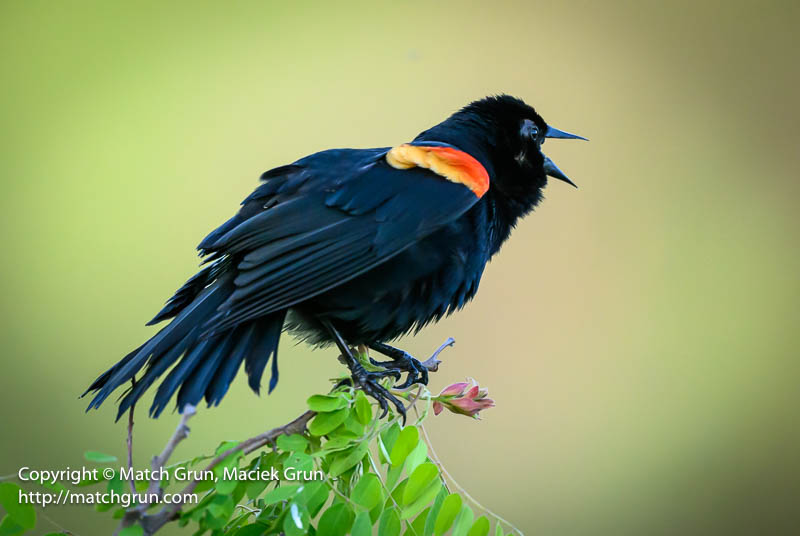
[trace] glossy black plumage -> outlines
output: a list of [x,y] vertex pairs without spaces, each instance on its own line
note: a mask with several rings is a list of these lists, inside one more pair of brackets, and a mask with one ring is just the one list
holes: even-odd
[[205,400],[217,405],[243,362],[250,386],[258,393],[262,375],[270,364],[270,392],[278,380],[277,346],[283,327],[313,343],[325,345],[332,341],[322,322],[330,322],[349,345],[384,342],[421,327],[463,306],[476,293],[485,264],[499,249],[519,217],[530,211],[541,200],[541,189],[546,183],[546,160],[539,149],[548,127],[533,109],[513,97],[503,96],[478,100],[416,138],[413,144],[452,147],[477,159],[489,175],[489,190],[480,198],[467,187],[421,167],[398,170],[386,162],[388,148],[326,150],[264,173],[261,185],[243,201],[240,211],[199,243],[207,265],[176,292],[151,323],[173,319],[161,331],[98,378],[87,391],[98,391],[89,407],[98,407],[115,388],[128,384],[143,367],[144,373],[120,401],[119,416],[159,377],[171,369],[157,390],[150,414],[158,416],[177,390],[178,408]]

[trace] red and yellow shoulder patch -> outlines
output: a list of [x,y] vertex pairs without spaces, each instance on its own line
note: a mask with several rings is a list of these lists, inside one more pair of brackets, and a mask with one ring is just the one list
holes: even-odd
[[479,161],[469,154],[451,147],[433,146],[420,146],[404,144],[393,148],[386,155],[387,162],[396,169],[406,169],[417,167],[428,169],[452,182],[465,185],[479,198],[485,194],[489,187],[489,174]]

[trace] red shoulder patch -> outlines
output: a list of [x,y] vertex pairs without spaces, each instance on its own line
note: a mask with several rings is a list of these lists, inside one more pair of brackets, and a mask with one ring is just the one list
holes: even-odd
[[465,185],[479,198],[485,194],[489,187],[489,176],[487,171],[477,159],[465,152],[451,147],[431,146],[419,146],[404,144],[393,148],[386,155],[387,162],[393,167],[400,169],[408,169],[412,167],[420,167],[428,169],[452,182]]

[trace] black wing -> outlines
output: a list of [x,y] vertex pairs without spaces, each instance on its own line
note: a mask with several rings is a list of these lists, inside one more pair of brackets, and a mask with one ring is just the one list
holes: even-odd
[[212,259],[224,261],[234,273],[234,290],[204,326],[206,334],[214,334],[268,314],[288,308],[341,284],[387,260],[435,230],[457,218],[477,202],[478,198],[470,189],[422,168],[396,169],[385,163],[386,148],[367,150],[341,149],[321,152],[264,174],[265,182],[244,201],[241,212],[207,237],[198,247]]

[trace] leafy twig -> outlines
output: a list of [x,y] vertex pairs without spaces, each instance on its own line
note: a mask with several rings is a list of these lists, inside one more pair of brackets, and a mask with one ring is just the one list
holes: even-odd
[[[179,509],[182,505],[181,499],[191,494],[199,483],[199,479],[194,479],[178,494],[173,497],[173,502],[163,507],[158,513],[152,514],[145,513],[150,504],[146,502],[125,514],[118,528],[117,533],[123,528],[130,526],[137,522],[143,527],[145,536],[150,536],[167,523],[177,518]],[[282,426],[277,427],[244,441],[216,456],[211,461],[200,474],[211,470],[231,455],[240,452],[247,454],[265,445],[274,443],[277,437],[286,434],[303,433],[308,422],[317,414],[312,411],[306,411],[294,420]],[[189,429],[186,423],[196,412],[194,406],[187,405],[184,409],[181,421],[161,454],[153,459],[152,466],[154,473],[158,473],[170,457],[176,445],[188,436]],[[152,479],[148,491],[148,498],[151,493],[157,493],[160,497],[162,490],[159,480]]]

